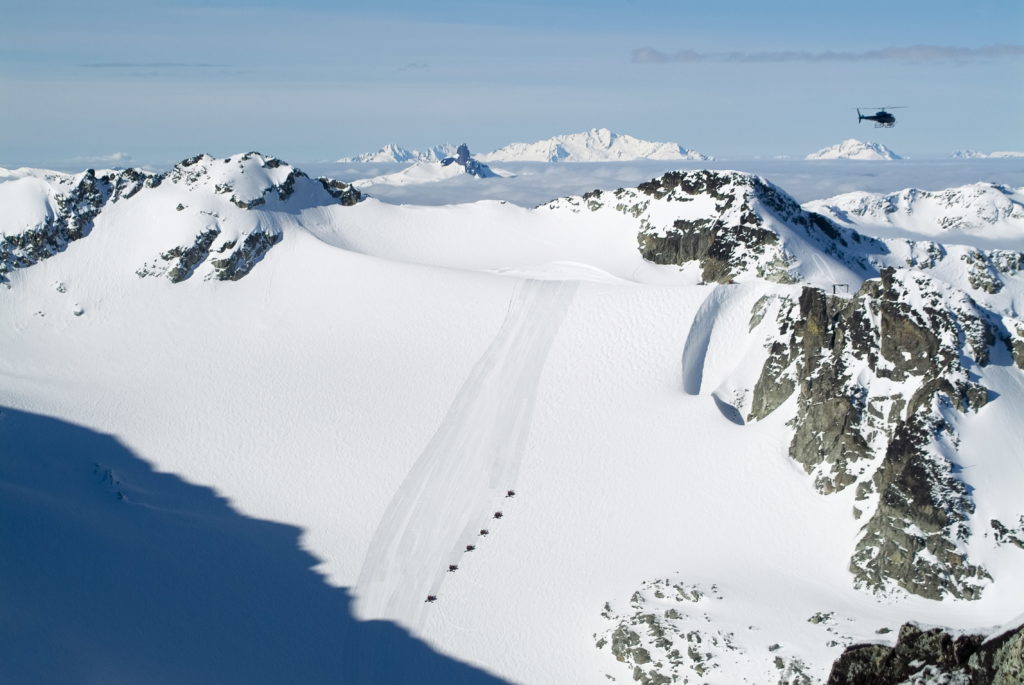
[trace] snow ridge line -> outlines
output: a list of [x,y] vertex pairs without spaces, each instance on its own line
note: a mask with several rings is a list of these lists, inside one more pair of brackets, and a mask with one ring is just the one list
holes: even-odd
[[578,281],[527,281],[518,283],[502,326],[463,384],[440,426],[394,495],[370,543],[355,591],[357,611],[363,619],[390,619],[420,627],[426,616],[426,595],[437,595],[450,564],[456,564],[470,543],[486,549],[478,532],[499,523],[492,516],[505,501],[506,491],[514,488],[530,429],[539,381],[549,352],[578,287]]
[[716,285],[702,303],[692,322],[684,347],[682,358],[683,382],[683,390],[690,395],[700,395],[705,362],[716,319],[723,306],[735,289],[730,290],[728,286]]

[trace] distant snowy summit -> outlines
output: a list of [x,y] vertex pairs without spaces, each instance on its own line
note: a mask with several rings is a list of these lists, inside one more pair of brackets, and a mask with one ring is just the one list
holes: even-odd
[[[530,143],[513,143],[489,153],[478,155],[477,159],[484,162],[594,162],[650,160],[688,160],[709,161],[715,158],[699,152],[685,148],[675,143],[646,141],[627,135],[618,135],[605,127],[584,132],[564,135]],[[338,163],[435,162],[457,155],[457,149],[449,144],[436,146],[423,151],[409,150],[390,143],[376,152],[338,159]]]
[[388,144],[377,151],[339,159],[337,163],[400,163],[423,162],[438,162],[443,159],[457,154],[457,149],[454,145],[446,143],[428,148],[424,151],[410,150],[394,144]]
[[627,135],[618,135],[605,127],[584,132],[558,136],[531,143],[513,143],[478,158],[484,161],[524,162],[586,162],[631,161],[644,159],[661,160],[695,160],[706,161],[714,158],[702,153],[684,148],[676,143],[646,141]]
[[362,188],[374,185],[405,185],[438,182],[464,175],[479,178],[506,177],[512,175],[493,170],[487,165],[473,158],[466,144],[462,144],[454,150],[454,155],[447,156],[438,161],[421,160],[414,163],[409,167],[399,172],[355,181],[352,186]]
[[988,159],[1011,158],[1024,158],[1024,152],[1016,151],[996,151],[989,153],[985,153],[974,150],[967,149],[953,152],[950,157],[956,159]]
[[851,138],[833,146],[822,149],[806,156],[806,160],[828,160],[839,159],[862,160],[900,160],[900,156],[881,143],[866,142]]

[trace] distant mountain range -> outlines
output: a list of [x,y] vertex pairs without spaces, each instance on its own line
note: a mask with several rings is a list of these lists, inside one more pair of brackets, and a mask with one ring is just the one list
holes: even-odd
[[996,151],[989,153],[985,153],[974,150],[966,149],[953,152],[950,156],[955,159],[1009,158],[1024,158],[1024,152],[1018,151]]
[[903,158],[882,144],[873,142],[866,142],[851,138],[840,143],[817,151],[806,156],[806,160],[823,160],[838,159],[861,160],[897,160]]
[[[486,162],[586,162],[631,161],[644,159],[661,160],[692,160],[707,161],[715,158],[699,152],[685,148],[676,143],[646,141],[627,135],[616,134],[605,127],[584,132],[558,136],[530,143],[513,143],[492,152],[475,156],[478,160]],[[448,144],[436,146],[423,151],[409,150],[393,144],[388,144],[376,152],[338,159],[341,163],[364,162],[397,162],[438,161],[456,154],[455,146]]]
[[454,155],[445,157],[437,162],[427,159],[417,159],[408,167],[398,172],[355,181],[352,186],[360,189],[373,185],[402,185],[437,182],[465,175],[480,178],[506,177],[510,174],[496,172],[487,165],[473,158],[466,144],[462,144],[455,151]]

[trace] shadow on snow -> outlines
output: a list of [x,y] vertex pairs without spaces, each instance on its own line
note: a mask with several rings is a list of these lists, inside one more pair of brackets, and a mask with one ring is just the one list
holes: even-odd
[[0,681],[7,683],[412,683],[504,683],[479,669],[440,654],[391,622],[358,621],[352,616],[348,591],[328,586],[312,568],[318,561],[299,547],[299,528],[245,517],[212,490],[154,470],[113,437],[45,416],[4,409],[0,414],[0,654]]

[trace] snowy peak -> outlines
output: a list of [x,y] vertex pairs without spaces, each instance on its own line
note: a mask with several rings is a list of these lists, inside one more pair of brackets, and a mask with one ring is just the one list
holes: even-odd
[[843,141],[843,142],[807,155],[804,159],[813,160],[845,159],[856,160],[899,160],[900,156],[882,144],[873,142],[866,142],[851,138]]
[[481,178],[496,177],[497,175],[486,165],[472,158],[467,145],[464,143],[457,148],[455,156],[450,156],[445,158],[440,161],[441,167],[446,167],[451,165],[455,165],[462,168],[466,174]]
[[408,163],[420,161],[439,161],[444,158],[456,154],[456,147],[450,144],[437,145],[422,151],[407,149],[395,144],[388,144],[375,152],[346,157],[336,160],[340,163]]
[[806,207],[813,211],[825,214],[842,223],[897,227],[904,230],[929,236],[935,236],[950,232],[985,232],[1000,236],[1024,238],[1024,188],[1018,189],[991,183],[976,183],[938,191],[931,191],[909,188],[890,194],[854,192],[808,203]]
[[852,284],[877,274],[866,256],[886,249],[877,241],[866,239],[850,229],[839,227],[824,217],[803,210],[795,200],[775,185],[748,172],[696,170],[671,172],[634,188],[608,192],[594,191],[577,198],[563,198],[546,206],[553,209],[612,211],[638,218],[638,248],[645,259],[657,264],[685,266],[696,262],[704,282],[727,283],[736,280],[761,279],[778,283],[817,282],[827,288],[839,277]]
[[638,139],[628,135],[619,135],[606,128],[596,128],[585,132],[563,135],[531,143],[513,143],[478,158],[485,161],[532,162],[576,162],[629,161],[643,159],[666,160],[711,160],[709,156],[682,147],[676,143],[654,142]]
[[0,173],[0,204],[12,209],[0,218],[0,283],[15,269],[26,267],[64,251],[72,242],[88,237],[107,215],[135,214],[153,217],[154,230],[146,234],[159,252],[159,258],[139,268],[138,276],[165,274],[174,282],[187,278],[201,262],[210,261],[217,279],[234,281],[247,274],[271,246],[282,239],[281,226],[290,222],[279,218],[313,207],[356,204],[362,196],[350,185],[327,179],[310,179],[305,173],[271,156],[253,152],[217,159],[205,154],[183,160],[166,173],[156,174],[132,169],[102,172],[88,171],[73,175],[27,169]]

